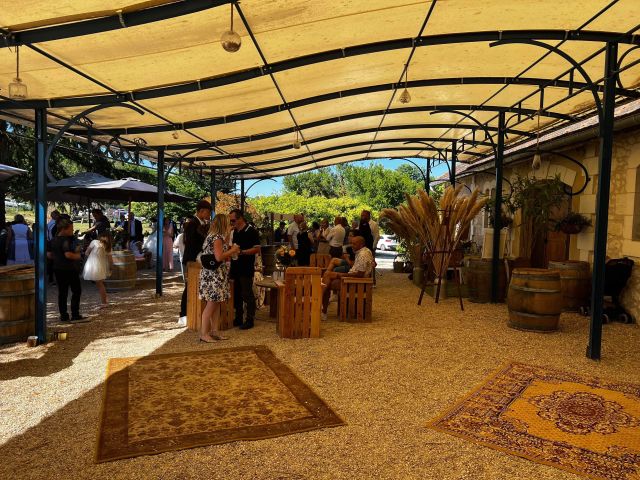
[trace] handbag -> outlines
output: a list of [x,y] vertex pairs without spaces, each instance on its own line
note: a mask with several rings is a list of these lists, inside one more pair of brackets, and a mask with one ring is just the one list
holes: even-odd
[[225,262],[219,261],[221,262],[217,261],[214,254],[200,254],[199,257],[202,267],[208,270],[213,271],[217,270],[220,265]]

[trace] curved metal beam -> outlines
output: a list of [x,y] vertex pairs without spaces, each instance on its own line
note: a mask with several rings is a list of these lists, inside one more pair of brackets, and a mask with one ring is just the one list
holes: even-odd
[[[407,147],[405,146],[401,148],[391,147],[367,150],[361,150],[353,152],[345,152],[317,159],[316,162],[320,163],[335,159],[353,155],[364,155],[368,152],[376,153],[400,151],[414,151],[418,152],[426,150],[420,147]],[[253,172],[249,170],[240,172],[239,175],[253,173],[268,174],[268,176],[278,176],[272,172],[284,171],[301,166],[311,165],[315,164],[313,160],[306,161],[301,162],[296,165],[277,166],[269,169],[257,169]],[[238,172],[247,166],[229,165],[205,164],[203,168],[230,168],[239,167],[234,171]],[[425,158],[418,155],[416,155],[416,158]],[[380,157],[383,158],[396,158],[394,157]],[[362,161],[365,157],[358,159]],[[273,164],[274,160],[268,163]],[[330,165],[321,165],[325,167]],[[287,159],[279,160],[280,161],[284,161]]]
[[443,113],[454,113],[470,120],[477,124],[484,132],[486,137],[490,142],[495,155],[497,156],[497,147],[492,137],[489,133],[489,131],[486,126],[479,121],[471,115],[460,111],[445,111],[437,110],[432,112],[431,111],[431,115]]
[[[613,42],[640,45],[640,39],[636,35],[619,32],[609,32],[578,30],[507,30],[503,31],[487,31],[454,33],[398,39],[359,45],[326,51],[272,63],[268,69],[257,67],[240,72],[231,73],[212,78],[116,95],[112,94],[82,97],[72,97],[65,99],[52,99],[50,105],[46,100],[42,106],[61,107],[91,105],[101,103],[111,103],[125,101],[143,100],[192,92],[227,85],[284,71],[323,62],[374,53],[419,47],[463,43],[534,40],[564,40],[598,42]],[[10,36],[6,41],[10,43]],[[29,108],[37,106],[32,104]]]
[[[456,110],[463,110],[478,111],[520,113],[524,115],[538,114],[538,110],[528,109],[520,109],[513,107],[478,105],[428,105],[426,106],[398,107],[387,111],[387,115],[410,113],[430,112],[437,110],[449,111]],[[280,105],[274,108],[272,107],[221,117],[185,122],[177,126],[182,129],[194,129],[218,125],[223,125],[266,116],[283,111]],[[385,110],[381,109],[355,113],[342,116],[333,117],[298,125],[301,130],[329,124],[337,122],[384,115]],[[174,126],[164,124],[126,128],[100,129],[112,136],[121,135],[138,135],[172,131]],[[575,120],[571,115],[552,112],[543,112],[542,116],[569,121]],[[287,129],[290,133],[295,131],[292,127]]]
[[[404,142],[407,139],[391,139],[389,140],[383,140],[359,142],[335,146],[315,151],[314,154],[319,154],[326,153],[347,148],[351,148],[376,144]],[[309,153],[302,153],[297,155],[276,159],[272,159],[250,163],[250,166],[255,167],[260,167],[268,165],[273,165],[309,157]],[[219,155],[214,157],[200,157],[194,158],[192,163],[197,162],[201,162],[223,160]],[[431,150],[427,148],[403,147],[407,150],[416,150],[420,151]],[[469,155],[477,156],[481,156],[481,154],[471,153],[469,151]],[[318,161],[323,161],[326,157],[322,158],[319,158]],[[217,165],[207,165],[209,166],[220,167]],[[433,149],[434,152],[442,149]],[[445,151],[450,151],[450,149],[445,149]],[[401,148],[397,148],[396,150],[401,150]]]
[[490,47],[516,43],[536,46],[547,50],[560,56],[573,66],[583,77],[587,83],[586,89],[592,93],[600,121],[602,122],[603,116],[603,108],[602,101],[598,95],[598,91],[596,85],[581,64],[566,53],[558,48],[540,41],[531,39],[502,39],[498,41],[490,43]]
[[45,163],[47,176],[51,182],[55,182],[56,180],[49,170],[49,160],[57,144],[64,134],[74,124],[83,125],[79,120],[84,117],[85,117],[91,113],[108,108],[113,108],[117,107],[130,109],[141,115],[144,115],[144,111],[138,108],[128,104],[117,104],[113,105],[100,105],[92,107],[81,112],[68,120],[65,125],[63,125],[54,137],[48,147],[44,160]]
[[579,166],[583,172],[585,177],[585,183],[578,191],[574,192],[572,188],[567,189],[565,184],[564,186],[564,190],[567,195],[571,196],[575,196],[581,194],[586,188],[591,180],[589,173],[585,166],[577,160],[570,156],[561,152],[556,151],[552,150],[541,149],[533,150],[530,149],[521,151],[524,153],[529,153],[533,154],[540,153],[555,155],[563,158]]
[[623,53],[619,58],[617,62],[616,70],[618,71],[618,75],[616,75],[616,82],[619,87],[620,88],[624,88],[620,78],[619,74],[621,70],[623,61],[627,56],[630,53],[640,48],[640,46],[634,46]]
[[251,188],[258,183],[265,180],[269,180],[273,181],[277,183],[278,182],[274,179],[270,177],[265,177],[267,178],[262,178],[256,181],[246,189],[244,193],[246,198]]
[[[267,149],[227,154],[222,154],[215,158],[222,160],[226,160],[231,158],[242,157],[242,158],[270,154],[290,150],[292,149],[292,145],[288,142],[287,144]],[[307,145],[314,143],[342,137],[348,137],[355,134],[353,133],[349,133],[347,134],[331,135],[330,138],[320,137],[306,142]],[[399,139],[395,138],[384,140],[380,140],[376,143],[392,142],[404,140],[410,140],[410,138],[403,138]],[[416,140],[446,141],[435,137],[431,138],[420,137],[416,137]],[[360,145],[358,144],[344,144],[344,145],[333,147],[334,148],[344,148],[349,146]],[[486,142],[478,142],[479,145],[491,146]],[[327,149],[315,150],[314,153],[321,153]],[[368,133],[376,130],[373,128],[361,133]],[[198,148],[194,151],[205,150],[209,147]],[[436,147],[429,145],[436,151],[441,150]],[[411,142],[407,141],[406,143],[421,143],[419,142]],[[301,145],[305,145],[305,142],[301,142]],[[364,145],[371,142],[363,142]]]
[[232,0],[181,0],[173,3],[130,12],[122,12],[112,15],[72,22],[65,21],[60,24],[36,28],[14,32],[0,44],[0,48],[71,38],[143,25],[195,13],[220,6],[232,2]]

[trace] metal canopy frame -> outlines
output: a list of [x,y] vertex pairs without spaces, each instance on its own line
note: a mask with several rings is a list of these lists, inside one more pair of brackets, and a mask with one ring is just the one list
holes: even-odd
[[[73,23],[46,26],[15,32],[1,31],[0,48],[23,45],[111,92],[106,94],[18,102],[0,96],[0,111],[34,110],[37,143],[36,156],[37,188],[36,271],[43,276],[46,193],[42,187],[47,170],[47,159],[65,132],[87,137],[89,146],[93,137],[111,136],[106,149],[112,145],[121,148],[120,137],[165,132],[177,129],[184,130],[198,142],[151,146],[136,142],[136,159],[140,152],[156,152],[158,179],[158,234],[160,238],[164,208],[164,187],[168,174],[177,166],[181,170],[183,166],[210,173],[213,196],[216,175],[235,175],[240,178],[242,205],[245,197],[244,178],[266,179],[292,170],[303,171],[337,163],[346,158],[362,155],[365,159],[376,153],[388,157],[394,152],[416,152],[416,158],[427,158],[427,176],[413,160],[405,159],[419,168],[428,190],[429,171],[433,161],[445,162],[450,170],[450,182],[456,184],[456,164],[461,153],[470,157],[488,157],[487,150],[473,151],[477,147],[489,147],[496,165],[496,211],[500,210],[504,148],[508,134],[530,139],[532,133],[514,128],[537,115],[553,119],[551,127],[592,114],[592,110],[570,115],[552,109],[582,92],[591,91],[600,125],[601,150],[599,164],[591,326],[588,356],[594,359],[600,358],[602,299],[613,128],[613,110],[617,96],[623,99],[639,99],[639,91],[623,88],[618,73],[638,64],[640,60],[622,66],[626,56],[640,46],[640,38],[635,33],[638,27],[628,32],[584,30],[586,26],[616,2],[609,3],[581,27],[573,30],[497,30],[424,35],[424,31],[438,0],[432,0],[417,36],[349,46],[269,63],[237,1],[221,0],[187,0],[154,7],[124,11],[106,17],[82,19]],[[167,86],[156,86],[128,92],[119,92],[32,44],[129,28],[204,11],[230,3],[239,15],[262,62],[262,66]],[[515,77],[466,77],[401,81],[417,48],[455,43],[488,43],[493,46],[515,43],[523,43],[542,48],[565,59],[572,67],[554,79],[523,76],[531,67]],[[398,82],[342,90],[288,102],[274,74],[334,60],[405,49],[410,52]],[[177,95],[231,85],[268,75],[281,99],[281,104],[213,118],[198,119],[177,123],[141,105],[139,101]],[[513,105],[487,105],[488,100],[480,104],[464,105],[425,105],[391,108],[397,90],[405,85],[410,88],[456,85],[502,85],[501,91],[512,84],[539,87]],[[303,106],[384,91],[391,91],[391,99],[385,109],[363,111],[299,124],[293,110]],[[191,130],[264,117],[287,111],[294,127],[263,132],[248,136],[209,141]],[[89,124],[72,127],[92,112],[110,106],[121,106],[157,117],[163,124],[99,129]],[[231,154],[221,147],[278,137],[293,133],[300,134],[306,153],[248,163],[243,158],[283,152],[289,147],[277,146]],[[422,123],[382,126],[387,115],[423,112],[456,114],[473,123]],[[383,117],[376,128],[359,129],[305,139],[303,131],[322,126],[375,116]],[[579,63],[559,47],[568,41],[601,43],[603,47]],[[46,336],[44,282],[36,285],[38,335],[43,342]],[[605,52],[605,70],[602,79],[592,80],[581,65]],[[344,143],[311,150],[310,145],[365,133],[374,133],[373,141]],[[403,130],[443,128],[448,130],[440,137],[414,137],[402,135]],[[544,92],[547,87],[563,88],[568,94],[550,105],[544,105]],[[54,109],[81,106],[90,108],[68,120]],[[496,215],[494,238],[494,284],[497,270],[500,216]],[[540,109],[523,108],[523,102],[538,93],[540,97]],[[176,153],[173,162],[165,170],[165,151],[189,151],[184,154]],[[474,112],[492,112],[496,115],[483,122],[474,117]],[[50,114],[66,122],[62,127],[46,123]],[[447,135],[453,128],[467,131],[460,139]],[[162,295],[161,265],[157,275],[156,293]],[[344,151],[321,157],[317,155],[363,146],[366,150]],[[48,142],[47,131],[52,128],[59,129],[52,142]],[[633,46],[618,58],[618,46],[622,44]],[[425,151],[438,152],[437,160],[420,154]],[[207,150],[215,151],[216,156],[192,156]],[[377,140],[378,133],[391,132],[390,138]],[[485,139],[477,141],[475,137],[477,130],[483,130]],[[157,254],[161,259],[162,243],[159,238]],[[560,41],[558,46],[549,46],[548,41]],[[573,80],[577,71],[584,81]],[[402,142],[399,146],[373,147]],[[450,148],[440,147],[436,143],[450,144]],[[238,163],[221,163],[234,158]],[[412,147],[409,143],[420,143],[421,147]]]

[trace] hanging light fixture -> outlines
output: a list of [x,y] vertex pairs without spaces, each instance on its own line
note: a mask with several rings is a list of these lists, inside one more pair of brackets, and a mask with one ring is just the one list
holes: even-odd
[[295,139],[292,145],[293,148],[296,149],[300,149],[301,147],[301,143],[299,137],[299,132],[296,128],[296,134]]
[[172,138],[176,140],[179,138],[179,133],[175,128],[172,132]]
[[21,81],[19,71],[19,46],[16,45],[16,76],[13,80],[9,85],[9,97],[16,100],[22,100],[26,99],[27,95],[27,85]]
[[541,112],[539,110],[538,115],[538,124],[536,138],[536,146],[534,155],[531,167],[535,171],[540,170],[542,162],[541,157],[541,153],[539,149],[540,127],[540,116]]
[[234,15],[233,17],[234,4],[230,2],[231,13],[230,26],[230,30],[224,32],[221,37],[221,43],[224,50],[231,53],[237,52],[241,46],[241,38],[239,34],[233,30],[233,25]]
[[404,89],[401,93],[399,97],[399,102],[403,104],[407,104],[411,102],[411,96],[407,88],[408,74],[408,65],[407,63],[405,70],[405,76]]

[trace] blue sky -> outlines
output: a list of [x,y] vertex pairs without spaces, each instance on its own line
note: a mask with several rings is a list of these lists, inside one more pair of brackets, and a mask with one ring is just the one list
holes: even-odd
[[[282,177],[274,178],[275,181],[265,180],[258,183],[249,191],[249,197],[277,194],[281,192],[282,188]],[[389,159],[374,159],[355,162],[351,163],[354,165],[361,166],[369,165],[370,163],[379,164],[386,168],[394,170],[403,163],[408,163],[401,160]],[[432,177],[437,177],[445,172],[447,167],[443,164],[432,170]],[[412,160],[418,164],[424,166],[425,162],[424,159],[417,158]],[[245,181],[245,188],[249,189],[254,182],[252,181]]]

